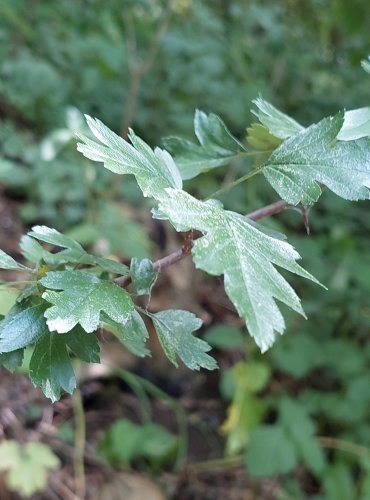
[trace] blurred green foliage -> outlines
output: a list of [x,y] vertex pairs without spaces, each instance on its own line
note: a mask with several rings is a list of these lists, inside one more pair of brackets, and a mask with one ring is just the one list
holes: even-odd
[[[305,125],[342,108],[354,108],[369,105],[369,79],[359,64],[370,51],[368,32],[370,5],[364,1],[281,0],[277,2],[236,0],[204,2],[197,0],[110,0],[102,3],[96,0],[52,2],[18,0],[0,0],[0,182],[7,194],[22,201],[21,215],[26,223],[45,222],[104,253],[115,253],[123,257],[144,257],[150,255],[151,244],[145,230],[138,224],[142,219],[138,193],[131,181],[119,181],[75,152],[74,132],[83,130],[80,112],[96,116],[119,133],[131,123],[144,139],[154,145],[167,135],[192,136],[192,117],[195,108],[220,114],[232,132],[242,139],[251,120],[251,102],[259,93]],[[369,498],[370,400],[370,349],[368,341],[370,326],[370,272],[368,207],[362,203],[348,203],[326,192],[310,215],[311,238],[306,235],[299,212],[289,211],[265,223],[272,228],[284,231],[304,258],[304,266],[329,288],[330,292],[294,284],[304,302],[309,322],[290,314],[288,332],[263,359],[248,342],[246,359],[264,367],[270,378],[261,385],[260,392],[242,384],[240,374],[248,365],[236,365],[223,376],[222,392],[235,411],[248,416],[227,427],[229,450],[232,437],[242,435],[248,471],[256,476],[283,473],[283,484],[295,499],[309,496],[293,472],[301,462],[313,478],[315,498],[339,499]],[[274,199],[272,191],[260,178],[237,187],[221,199],[228,208],[248,212]],[[235,162],[228,170],[220,169],[189,182],[192,190],[205,197],[239,174],[240,165]],[[314,433],[333,440],[327,464],[321,451],[329,441],[322,440],[319,450]],[[221,349],[229,346],[220,331],[208,334]]]

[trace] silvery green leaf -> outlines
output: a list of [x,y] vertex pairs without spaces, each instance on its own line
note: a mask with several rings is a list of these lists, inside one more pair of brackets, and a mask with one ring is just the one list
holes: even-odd
[[343,125],[337,137],[339,140],[346,141],[350,141],[370,136],[370,107],[366,107],[348,111],[345,112]]
[[365,59],[361,61],[361,65],[364,70],[368,73],[370,74],[370,57],[369,55],[367,60]]
[[217,363],[212,357],[205,353],[212,349],[207,342],[194,336],[192,332],[199,329],[203,322],[193,314],[188,311],[180,310],[168,310],[149,315],[153,321],[159,340],[166,355],[171,362],[178,367],[177,356],[181,359],[186,366],[193,370],[197,370],[204,368],[211,370],[217,368]]
[[175,137],[169,137],[164,139],[164,145],[174,156],[181,173],[183,179],[190,179],[205,171],[228,164],[241,153],[246,151],[245,146],[236,139],[229,131],[224,123],[217,115],[211,114],[208,115],[200,110],[196,110],[194,118],[194,128],[199,144]]
[[78,144],[77,148],[85,156],[91,160],[103,162],[106,168],[118,174],[133,174],[145,196],[149,196],[159,199],[163,194],[165,188],[169,187],[178,188],[182,188],[182,181],[180,173],[176,165],[171,156],[167,151],[157,148],[153,151],[145,142],[138,137],[130,129],[129,136],[131,144],[126,141],[113,132],[101,122],[86,115],[87,122],[91,131],[100,142],[96,142],[86,137],[82,136],[80,138],[83,142]]
[[260,97],[252,101],[257,107],[259,111],[252,110],[252,112],[259,120],[270,132],[274,137],[281,139],[286,139],[304,130],[304,127],[287,115],[280,111],[271,104]]
[[0,269],[15,270],[24,270],[25,268],[16,262],[12,257],[7,254],[2,250],[0,250]]
[[284,200],[293,205],[300,203],[307,205],[314,203],[319,197],[321,193],[320,182],[340,197],[350,200],[369,199],[370,177],[370,139],[364,138],[353,141],[336,141],[337,136],[343,125],[343,113],[339,112],[335,117],[328,117],[286,140],[274,151],[265,164],[262,169],[266,178],[272,186]]
[[275,299],[279,300],[300,314],[304,315],[298,296],[292,288],[274,266],[278,266],[318,283],[316,279],[295,262],[300,256],[291,245],[282,239],[274,237],[261,226],[236,213],[224,210],[215,204],[200,201],[183,191],[168,189],[168,198],[160,202],[160,210],[164,212],[177,230],[196,229],[206,234],[194,242],[192,253],[195,266],[213,275],[224,275],[225,290],[241,316],[244,316],[249,332],[263,352],[274,343],[276,333],[283,333],[285,326],[283,317],[277,306]]
[[44,292],[42,297],[53,306],[46,310],[45,315],[50,331],[55,330],[60,333],[64,333],[70,331],[79,323],[86,332],[94,332],[99,325],[101,311],[105,312],[110,318],[119,323],[125,323],[129,318],[134,306],[130,296],[127,291],[109,281],[103,280],[87,272],[75,270],[76,271],[62,271],[50,272],[39,281],[48,289]]

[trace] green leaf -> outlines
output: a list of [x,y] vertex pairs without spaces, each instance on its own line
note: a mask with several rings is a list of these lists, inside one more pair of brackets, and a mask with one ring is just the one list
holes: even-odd
[[48,469],[57,469],[60,465],[59,458],[53,453],[49,446],[42,443],[28,443],[23,446],[14,441],[4,441],[0,446],[0,470],[7,470],[6,479],[6,486],[10,489],[25,497],[29,497],[45,488],[47,484],[47,473]]
[[152,319],[160,342],[165,353],[169,360],[176,366],[178,366],[176,355],[180,358],[186,366],[194,370],[198,370],[204,368],[211,370],[215,369],[217,365],[216,361],[206,353],[212,348],[206,342],[192,335],[192,332],[199,329],[203,322],[193,314],[187,311],[179,310],[168,310],[149,315]]
[[43,302],[36,305],[31,304],[28,302],[23,302],[15,305],[0,324],[0,353],[5,353],[17,350],[32,344],[48,330],[44,318],[44,314],[47,304]]
[[46,397],[50,398],[54,402],[60,399],[62,389],[71,394],[76,387],[76,380],[66,346],[64,336],[51,332],[47,332],[36,343],[30,362],[29,370],[32,383],[36,386],[41,388]]
[[53,254],[44,249],[36,240],[26,235],[22,235],[20,242],[20,246],[23,256],[28,260],[35,263],[39,263],[42,260],[47,261],[53,258]]
[[164,459],[173,451],[177,443],[177,439],[163,427],[156,424],[150,423],[140,426],[126,419],[119,419],[105,432],[99,446],[99,454],[111,464],[115,466],[125,465],[136,458],[145,457],[155,459]]
[[365,59],[361,61],[361,65],[364,70],[368,73],[370,74],[370,57],[369,55],[368,60]]
[[350,141],[370,136],[370,107],[361,108],[345,112],[343,125],[337,137],[339,140],[346,141]]
[[266,408],[266,403],[261,399],[253,395],[264,388],[270,377],[270,371],[266,364],[255,362],[238,362],[232,367],[231,374],[233,380],[234,390],[232,401],[228,409],[226,421],[222,424],[222,431],[227,434],[226,451],[229,454],[235,454],[241,451],[245,446],[248,441],[251,429],[260,424]]
[[145,346],[147,340],[149,336],[146,326],[139,313],[134,309],[125,324],[122,324],[114,322],[108,318],[104,318],[104,326],[110,331],[116,335],[117,337],[129,351],[138,356],[143,357],[151,354],[150,352]]
[[[36,262],[42,259],[46,262],[51,264],[72,262],[81,264],[92,265],[99,265],[102,269],[112,273],[124,275],[128,273],[128,267],[116,261],[101,257],[99,257],[88,254],[78,242],[52,228],[45,226],[34,226],[27,236],[22,239],[22,249],[26,257]],[[55,246],[66,249],[55,254],[48,252],[35,242],[28,239],[30,237]]]
[[213,347],[221,349],[237,349],[242,348],[245,342],[245,337],[239,328],[229,325],[222,325],[220,324],[207,329],[203,339],[207,342]]
[[100,363],[100,355],[99,357],[100,350],[99,343],[95,334],[86,332],[78,325],[69,332],[63,335],[63,339],[65,343],[73,352],[78,358],[86,362],[91,363]]
[[79,137],[84,143],[78,143],[77,148],[85,157],[95,161],[103,162],[105,167],[115,173],[120,174],[134,174],[139,186],[143,192],[144,196],[159,199],[163,196],[166,187],[182,188],[182,181],[180,173],[170,154],[167,151],[157,148],[153,151],[146,143],[136,136],[131,129],[129,133],[130,144],[114,133],[101,122],[86,115],[87,124],[94,135],[102,144],[96,142],[85,137]]
[[362,139],[346,142],[342,141],[336,142],[336,138],[343,125],[343,113],[339,113],[334,117],[327,118],[288,139],[272,153],[263,168],[263,173],[272,186],[285,201],[294,205],[300,202],[306,205],[314,203],[319,197],[322,192],[318,183],[322,183],[335,193],[343,198],[350,200],[368,199],[370,184],[370,139]]
[[295,449],[286,432],[280,425],[263,425],[251,431],[250,439],[246,450],[245,461],[248,473],[253,476],[258,477],[266,477],[281,474],[285,474],[293,470],[297,464],[297,457]]
[[25,268],[19,264],[10,256],[0,249],[0,269],[15,270],[22,270],[22,272]]
[[16,369],[17,368],[22,365],[24,353],[24,349],[17,349],[17,350],[5,353],[1,353],[0,356],[0,365],[1,365],[9,371],[13,373]]
[[250,333],[262,351],[267,350],[275,341],[275,331],[282,334],[286,325],[274,299],[278,299],[300,314],[304,315],[298,296],[287,282],[277,271],[274,266],[278,266],[318,283],[316,279],[295,262],[300,257],[290,244],[266,232],[263,227],[236,213],[224,210],[217,204],[199,201],[183,191],[168,189],[168,199],[161,203],[159,208],[170,220],[177,230],[184,231],[195,229],[207,234],[195,241],[192,251],[194,261],[197,267],[213,275],[224,274],[225,290],[241,316],[245,318]]
[[275,149],[282,143],[282,139],[277,138],[269,132],[268,128],[263,125],[256,123],[252,123],[250,127],[247,130],[247,141],[249,145],[258,150],[270,152],[270,151]]
[[304,127],[287,115],[280,111],[271,104],[260,97],[252,101],[257,107],[259,111],[252,110],[252,112],[269,131],[271,135],[279,139],[286,139],[304,130]]
[[130,273],[133,285],[136,295],[150,295],[153,286],[157,277],[157,273],[153,269],[153,265],[150,259],[142,259],[134,258],[131,260]]
[[323,478],[323,483],[326,500],[351,500],[357,498],[355,487],[351,472],[349,467],[343,464],[338,463],[333,465],[325,471]]
[[280,401],[279,408],[279,422],[281,426],[285,428],[296,448],[297,453],[311,471],[320,476],[326,465],[325,456],[321,447],[315,437],[315,426],[312,420],[307,414],[302,406],[289,398],[284,398]]
[[[99,278],[85,271],[62,271],[50,272],[39,281],[47,288],[51,289],[44,292],[42,298],[54,305],[44,313],[50,330],[55,330],[60,333],[68,332],[79,323],[86,332],[93,332],[98,328],[100,317],[100,312],[104,311],[110,318],[119,323],[125,323],[129,318],[134,305],[128,292],[111,282]],[[56,292],[51,290],[64,290],[61,292]]]
[[175,137],[166,137],[163,142],[166,148],[174,155],[176,163],[179,168],[183,179],[190,179],[205,171],[228,164],[241,153],[246,151],[245,146],[238,141],[230,132],[222,120],[217,116],[213,114],[208,115],[200,110],[196,110],[194,118],[194,128],[196,136],[200,144]]

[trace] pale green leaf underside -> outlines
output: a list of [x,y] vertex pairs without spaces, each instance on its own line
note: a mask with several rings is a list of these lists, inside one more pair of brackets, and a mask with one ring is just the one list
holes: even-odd
[[232,135],[222,120],[217,116],[213,114],[208,115],[200,110],[196,110],[194,118],[194,128],[199,144],[194,143],[190,141],[175,137],[169,137],[164,139],[164,145],[173,155],[181,173],[183,179],[190,179],[207,170],[227,164],[234,158],[246,150],[245,146],[234,137]]
[[79,137],[84,143],[78,143],[77,149],[85,156],[91,160],[103,162],[105,167],[115,173],[120,174],[132,174],[135,176],[139,186],[146,197],[150,196],[156,199],[160,199],[163,194],[165,188],[169,187],[178,188],[182,188],[182,181],[180,173],[176,165],[171,156],[167,151],[157,148],[153,151],[145,142],[135,135],[131,129],[129,133],[130,144],[113,132],[100,121],[87,116],[87,122],[90,129],[93,134],[100,142],[96,142],[86,137]]
[[[134,306],[129,293],[110,281],[102,280],[95,276],[82,271],[62,271],[50,272],[40,280],[44,287],[51,289],[44,292],[42,297],[53,305],[44,313],[50,330],[62,333],[68,332],[79,323],[86,332],[93,332],[98,328],[100,320],[100,314],[103,310],[110,318],[119,323],[125,323],[129,318]],[[64,290],[57,292],[53,290]]]
[[19,264],[10,256],[0,249],[0,269],[13,270],[24,270],[24,267]]
[[366,107],[348,111],[345,112],[343,125],[338,135],[339,140],[349,141],[358,139],[370,136],[370,107]]
[[192,332],[199,329],[203,322],[193,314],[188,311],[180,310],[168,310],[149,315],[152,319],[159,339],[165,353],[171,362],[177,367],[177,356],[181,359],[184,364],[193,370],[198,370],[204,368],[211,370],[215,369],[217,365],[216,361],[210,356],[206,354],[211,348],[207,342],[192,335]]
[[370,139],[365,138],[354,141],[336,141],[337,136],[343,125],[343,113],[339,113],[334,117],[329,117],[297,134],[288,139],[272,153],[263,168],[263,172],[266,178],[272,186],[285,201],[294,205],[300,202],[307,205],[316,202],[321,193],[320,183],[326,186],[335,193],[343,198],[350,200],[368,199],[370,184]]
[[299,298],[289,284],[275,268],[275,265],[316,282],[318,281],[295,261],[301,257],[290,244],[265,232],[262,227],[236,213],[224,210],[215,204],[199,201],[183,191],[168,189],[168,199],[161,203],[159,208],[179,231],[196,229],[206,234],[194,242],[193,251],[193,259],[197,267],[213,275],[224,275],[225,290],[235,306],[240,316],[244,317],[250,333],[262,351],[267,350],[275,341],[275,332],[283,333],[285,326],[283,317],[276,304],[275,298],[284,303],[294,310],[304,315]]
[[293,119],[276,108],[273,105],[261,98],[258,98],[252,101],[257,107],[259,111],[252,110],[252,112],[259,120],[270,132],[274,136],[280,139],[286,139],[304,130],[304,127]]

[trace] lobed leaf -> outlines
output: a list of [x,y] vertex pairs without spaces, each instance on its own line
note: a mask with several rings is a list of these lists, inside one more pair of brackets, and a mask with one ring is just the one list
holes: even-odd
[[116,335],[126,348],[135,355],[142,357],[150,355],[150,351],[145,346],[146,342],[149,337],[147,329],[143,320],[138,312],[134,309],[128,319],[124,324],[115,322],[108,318],[104,318],[104,327]]
[[[98,328],[101,310],[105,312],[110,318],[119,323],[125,323],[129,318],[133,309],[134,305],[128,292],[111,282],[99,278],[86,272],[77,270],[73,271],[62,271],[50,272],[39,281],[48,289],[43,293],[42,297],[53,305],[45,313],[50,331],[55,330],[60,333],[64,333],[70,331],[79,323],[86,332],[93,332]],[[58,293],[53,290],[63,290]]]
[[[52,228],[45,226],[34,226],[27,236],[22,237],[21,247],[26,258],[38,263],[41,259],[47,263],[52,265],[66,263],[76,263],[88,265],[98,265],[104,270],[117,274],[124,275],[128,273],[128,269],[125,265],[113,260],[88,254],[78,242]],[[42,248],[34,239],[66,249],[57,253],[51,253]]]
[[36,343],[30,362],[29,369],[30,377],[34,386],[41,388],[46,397],[50,398],[54,402],[60,399],[62,389],[71,394],[76,387],[76,380],[68,352],[66,347],[65,336],[55,333],[47,331]]
[[203,322],[193,314],[187,311],[181,310],[168,310],[149,315],[153,321],[159,340],[166,355],[171,362],[178,367],[177,356],[181,359],[186,366],[193,370],[197,370],[204,368],[211,370],[217,368],[217,363],[212,357],[206,354],[211,348],[208,343],[192,335],[192,332],[199,329]]
[[13,270],[24,270],[25,268],[19,264],[10,256],[0,249],[0,269]]
[[316,202],[321,193],[320,182],[339,196],[349,200],[369,199],[370,177],[370,139],[365,138],[353,141],[335,141],[343,125],[343,113],[339,112],[335,117],[328,117],[286,140],[283,144],[274,151],[267,161],[262,170],[265,177],[282,198],[289,203],[294,204],[302,203],[308,205]]
[[259,111],[252,110],[252,112],[269,131],[271,135],[279,139],[286,139],[304,130],[304,127],[293,119],[276,108],[270,103],[259,97],[252,101],[257,107]]
[[274,299],[281,301],[300,314],[304,315],[298,296],[274,266],[278,266],[318,283],[316,279],[295,262],[300,256],[291,245],[274,235],[268,234],[263,227],[234,212],[226,211],[217,204],[199,201],[183,191],[169,189],[167,199],[160,203],[159,209],[166,215],[177,230],[183,231],[195,229],[207,234],[195,241],[192,252],[194,261],[197,267],[213,275],[224,275],[225,290],[241,316],[245,318],[249,331],[262,351],[267,350],[275,341],[275,332],[283,333],[286,325]]
[[165,147],[174,155],[176,163],[179,168],[183,179],[190,179],[210,169],[226,165],[241,153],[246,151],[245,146],[236,139],[229,131],[224,123],[217,115],[211,114],[208,115],[200,110],[196,110],[194,118],[194,128],[199,144],[176,137],[168,137],[163,140]]
[[129,133],[130,144],[113,132],[99,120],[86,116],[87,123],[91,131],[100,143],[83,136],[79,137],[84,143],[78,143],[77,148],[84,156],[94,161],[103,162],[106,168],[117,174],[133,174],[136,178],[137,182],[145,197],[153,197],[159,200],[167,187],[182,188],[182,181],[180,173],[170,154],[166,151],[157,148],[153,151],[145,142],[136,136],[131,129]]
[[24,301],[15,305],[4,319],[0,323],[0,353],[9,353],[17,350],[32,344],[48,330],[44,318],[44,314],[47,304],[45,303],[34,304]]

